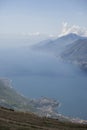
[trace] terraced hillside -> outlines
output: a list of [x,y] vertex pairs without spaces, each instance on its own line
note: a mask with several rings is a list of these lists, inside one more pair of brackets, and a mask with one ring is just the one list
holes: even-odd
[[87,130],[87,126],[86,124],[82,125],[84,124],[76,124],[68,122],[61,122],[55,119],[48,118],[42,117],[44,118],[41,118],[31,113],[18,112],[11,109],[7,109],[2,107],[0,107],[0,130]]

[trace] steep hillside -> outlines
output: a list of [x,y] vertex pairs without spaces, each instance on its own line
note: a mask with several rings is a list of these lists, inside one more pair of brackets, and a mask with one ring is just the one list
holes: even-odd
[[66,45],[68,45],[77,40],[81,38],[83,38],[77,35],[78,34],[71,33],[66,35],[65,35],[58,38],[54,40],[46,40],[39,43],[33,46],[32,48],[36,50],[50,52],[55,54],[58,55],[62,52],[63,52],[64,48],[65,50]]
[[85,124],[74,123],[66,122],[61,122],[55,119],[48,118],[42,117],[44,118],[41,118],[31,113],[19,112],[15,111],[0,107],[0,130],[87,130],[87,125]]
[[23,110],[30,111],[32,110],[33,112],[33,105],[32,105],[30,100],[24,97],[20,94],[15,91],[12,87],[11,85],[11,81],[7,79],[2,78],[4,79],[0,78],[0,105],[3,106],[7,107],[8,108],[12,108],[16,110],[21,110],[25,111]]
[[87,69],[87,39],[80,39],[76,41],[71,45],[67,46],[66,50],[63,52],[62,57],[63,58],[70,61],[75,63],[79,65],[84,69]]

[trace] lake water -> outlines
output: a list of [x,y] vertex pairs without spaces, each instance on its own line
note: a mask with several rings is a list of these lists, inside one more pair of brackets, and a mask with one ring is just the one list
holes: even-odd
[[79,67],[76,66],[62,61],[57,57],[51,54],[44,53],[32,51],[28,48],[16,48],[14,49],[1,49],[0,52],[0,76],[9,78],[13,81],[12,84],[15,89],[27,97],[32,98],[40,98],[41,96],[45,96],[51,98],[53,98],[59,101],[60,103],[60,107],[58,108],[58,112],[67,116],[83,118],[81,119],[87,119],[87,77],[86,73],[82,71]]

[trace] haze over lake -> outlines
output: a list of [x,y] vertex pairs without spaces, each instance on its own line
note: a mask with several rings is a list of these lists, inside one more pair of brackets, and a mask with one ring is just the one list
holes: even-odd
[[87,100],[86,102],[87,96],[87,74],[80,69],[79,67],[72,64],[67,63],[63,61],[54,55],[50,54],[52,53],[47,53],[35,51],[30,50],[28,47],[23,47],[25,48],[19,47],[21,48],[15,48],[1,49],[0,52],[0,77],[6,77],[12,80],[12,84],[15,89],[20,93],[21,93],[25,96],[31,98],[40,98],[41,96],[46,97],[54,98],[60,102],[60,107],[58,108],[58,112],[67,116],[76,117],[78,117],[83,119],[87,119]]

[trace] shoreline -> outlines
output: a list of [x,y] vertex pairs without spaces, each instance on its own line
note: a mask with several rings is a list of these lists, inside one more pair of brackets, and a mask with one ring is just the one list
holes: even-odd
[[[74,118],[62,115],[63,114],[58,113],[58,109],[57,109],[60,105],[60,104],[57,100],[46,97],[42,97],[38,99],[29,99],[24,96],[21,95],[23,94],[19,94],[17,91],[18,94],[22,96],[23,98],[24,97],[28,100],[30,100],[31,104],[33,104],[34,107],[36,111],[34,113],[41,117],[45,117],[57,119],[61,121],[69,121],[73,123],[87,124],[87,120],[86,120],[79,118]],[[12,84],[12,80],[9,79],[5,77],[6,78],[0,78],[0,81],[6,86],[12,88],[10,89],[14,89],[11,84]],[[26,113],[26,110],[25,111]]]

